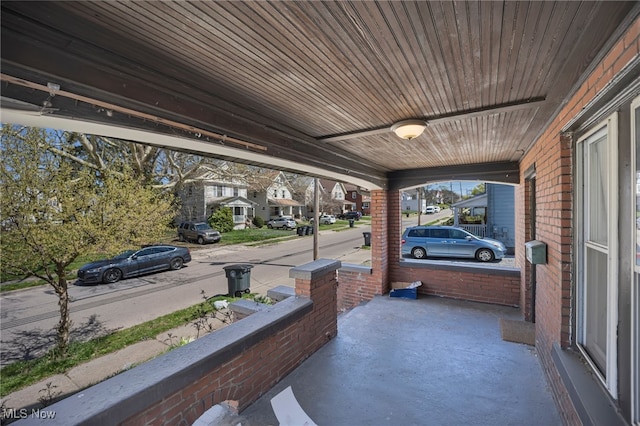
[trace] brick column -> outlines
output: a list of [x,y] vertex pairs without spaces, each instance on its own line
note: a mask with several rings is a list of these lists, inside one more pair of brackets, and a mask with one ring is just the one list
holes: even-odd
[[[372,276],[375,287],[372,292],[375,294],[384,294],[388,292],[390,287],[389,282],[389,260],[391,253],[398,249],[390,251],[389,224],[394,222],[390,218],[395,214],[399,220],[399,210],[400,206],[398,192],[394,191],[375,190],[371,192],[371,224]],[[398,195],[398,197],[394,197],[393,194]]]
[[338,307],[342,310],[351,308],[362,302],[370,300],[376,295],[386,294],[390,289],[390,282],[391,270],[395,270],[397,276],[401,249],[400,242],[402,221],[400,214],[400,191],[389,191],[377,190],[371,192],[371,255],[372,263],[371,268],[354,265],[346,266],[339,271]]
[[317,260],[290,270],[290,277],[295,279],[295,296],[308,298],[313,301],[313,311],[309,322],[310,326],[303,332],[310,341],[310,351],[313,352],[323,345],[337,334],[337,270],[342,266],[340,261],[324,259]]
[[399,277],[400,273],[401,245],[401,237],[404,230],[402,227],[401,196],[400,191],[389,191],[387,203],[388,207],[387,220],[387,242],[388,250],[387,259],[389,271],[387,279],[388,285],[386,291],[389,291],[391,282],[402,281]]

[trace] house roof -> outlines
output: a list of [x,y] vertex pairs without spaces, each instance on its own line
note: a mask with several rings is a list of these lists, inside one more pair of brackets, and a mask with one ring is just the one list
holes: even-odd
[[458,208],[483,207],[487,206],[487,193],[472,197],[462,201],[455,203],[450,206]]
[[204,184],[209,184],[213,185],[221,183],[224,184],[232,184],[238,187],[248,187],[244,176],[230,173],[223,167],[213,167],[206,164],[204,165],[200,165],[194,175],[191,179],[195,181],[200,181]]
[[340,186],[342,190],[346,192],[345,186],[342,182],[334,181],[326,179],[320,179],[320,184],[322,189],[326,192],[331,192],[336,186]]
[[355,191],[361,194],[368,192],[367,190],[357,185],[356,185],[349,183],[344,183],[343,185],[346,190],[350,192]]
[[265,191],[272,187],[275,183],[277,179],[281,180],[283,185],[292,190],[291,184],[287,178],[282,171],[276,170],[261,170],[259,174],[246,177],[250,182],[249,189],[261,192]]
[[[628,1],[348,1],[191,1],[28,2],[3,0],[0,4],[3,120],[15,123],[73,130],[142,142],[233,161],[353,183],[368,188],[408,188],[429,181],[466,180],[518,182],[520,161],[560,108],[622,32],[635,24],[640,12],[640,2]],[[410,118],[427,122],[425,133],[408,141],[399,138],[390,130],[393,124]],[[618,83],[633,81],[640,71],[637,60],[621,73]]]

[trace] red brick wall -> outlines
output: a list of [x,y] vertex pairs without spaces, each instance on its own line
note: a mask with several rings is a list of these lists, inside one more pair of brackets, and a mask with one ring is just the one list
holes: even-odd
[[402,226],[402,216],[401,195],[400,191],[396,191],[392,192],[389,192],[389,199],[394,202],[390,202],[388,225],[389,231],[389,259],[390,263],[389,272],[389,278],[390,282],[402,281],[398,277],[400,264],[401,252],[401,237],[404,230]]
[[394,276],[394,281],[410,283],[416,281],[421,281],[422,285],[418,289],[418,294],[433,295],[482,302],[513,306],[518,306],[520,302],[520,271],[513,271],[505,272],[488,269],[484,271],[474,268],[467,270],[463,267],[455,268],[439,268],[435,265],[431,267],[425,264],[417,267],[402,266]]
[[[536,309],[536,348],[567,425],[577,423],[576,414],[551,358],[553,342],[565,347],[574,341],[571,327],[573,268],[574,254],[572,249],[573,233],[573,143],[571,135],[562,135],[562,127],[575,118],[590,101],[640,52],[640,19],[634,24],[614,46],[574,95],[524,157],[520,165],[521,174],[535,165],[536,173],[536,194],[537,214],[536,221],[537,239],[546,243],[548,248],[548,264],[537,266]],[[522,185],[516,190],[516,244],[522,248],[528,237],[526,233],[528,217],[525,200],[524,175],[520,174]],[[529,273],[522,274],[521,287],[524,293],[530,285]],[[524,250],[517,250],[517,265],[525,266]]]
[[[393,274],[394,282],[409,283],[420,280],[423,284],[417,291],[422,294],[513,306],[518,306],[520,302],[520,271],[482,270],[478,268],[444,268],[434,265],[422,264],[418,267],[402,266],[398,262]],[[339,270],[338,301],[338,310],[350,309],[365,301],[371,300],[375,296],[382,293],[375,293],[379,287],[378,278],[371,273],[369,268],[363,267],[344,267]]]
[[234,401],[238,410],[244,409],[272,387],[328,341],[337,334],[336,282],[336,271],[332,270],[328,273],[312,280],[296,279],[296,296],[310,297],[313,302],[313,310],[301,319],[247,349],[239,355],[222,365],[214,365],[198,380],[122,423],[131,426],[144,424],[163,425],[190,425],[208,409],[222,401]]
[[394,215],[400,207],[400,191],[393,191],[373,190],[371,194],[371,258],[374,268],[365,270],[357,270],[353,271],[343,268],[339,272],[338,301],[338,309],[342,310],[349,309],[365,301],[371,300],[374,296],[387,293],[390,289],[389,280],[389,271],[390,259],[397,259],[400,254],[394,255],[397,250],[392,244],[398,242],[388,236],[400,233],[401,222],[398,214]]
[[[582,424],[572,402],[553,360],[551,354],[552,343],[548,342],[545,335],[536,333],[536,348],[543,370],[553,394],[557,406],[564,425],[580,425]],[[541,348],[550,348],[544,350]]]
[[347,310],[353,308],[361,303],[372,299],[375,295],[382,294],[376,291],[381,290],[379,278],[373,275],[371,269],[366,267],[359,267],[351,268],[343,266],[338,272],[337,306],[339,311]]
[[313,312],[304,318],[304,324],[299,324],[299,329],[294,331],[297,335],[296,339],[300,339],[307,343],[303,347],[308,352],[301,354],[306,358],[310,353],[314,353],[330,339],[336,336],[337,332],[337,284],[336,271],[332,269],[332,272],[311,280],[296,279],[295,284],[296,296],[307,297],[314,301]]
[[[524,222],[522,229],[517,229],[516,232],[520,231],[524,241],[529,241],[533,239],[531,231],[533,223],[533,219],[530,214],[532,205],[531,201],[532,195],[532,188],[529,181],[525,181],[522,187],[522,196],[520,201],[517,195],[515,201],[516,211],[515,209],[516,218],[521,218]],[[521,280],[520,304],[523,316],[525,321],[532,321],[533,316],[532,287],[530,276],[532,272],[532,265],[528,262],[518,262],[522,273]]]
[[[568,334],[561,336],[560,331],[563,327],[568,330],[570,322],[570,294],[572,275],[572,231],[573,227],[572,204],[572,142],[570,137],[557,134],[553,137],[549,134],[547,138],[540,141],[527,155],[521,166],[521,170],[527,170],[532,164],[529,159],[535,159],[536,177],[536,239],[547,243],[547,264],[536,266],[537,281],[535,310],[537,328],[544,328],[546,333],[553,335],[552,341],[560,341],[564,347],[568,344]],[[529,238],[527,227],[524,219],[531,220],[528,209],[521,208],[517,219],[522,223],[516,226],[516,242],[521,248]],[[528,295],[531,287],[529,270],[531,266],[526,263],[524,250],[518,250],[517,255],[517,263],[526,270],[521,283],[522,292]],[[516,192],[526,193],[524,177],[521,177],[523,184]],[[525,195],[521,194],[517,199],[524,204]]]
[[390,214],[396,206],[399,209],[400,196],[398,191],[389,192],[381,190],[376,190],[371,192],[371,225],[372,239],[371,237],[372,265],[376,265],[373,271],[373,276],[375,284],[375,288],[371,289],[374,294],[386,294],[389,290],[389,282],[390,242],[389,236],[393,225],[389,222]]

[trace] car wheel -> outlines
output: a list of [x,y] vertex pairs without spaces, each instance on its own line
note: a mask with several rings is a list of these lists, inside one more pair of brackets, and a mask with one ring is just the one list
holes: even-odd
[[411,252],[413,257],[417,259],[423,259],[427,257],[427,254],[425,249],[421,247],[415,247]]
[[199,236],[197,240],[198,244],[203,245],[205,243],[203,237]]
[[114,283],[120,280],[122,276],[122,271],[116,268],[111,268],[104,272],[103,277],[103,282],[109,284]]
[[180,234],[178,236],[179,241],[184,242],[185,240],[184,235]]
[[182,268],[183,264],[183,259],[179,257],[172,259],[170,263],[170,269],[173,270],[178,270]]
[[270,229],[271,229],[274,227],[270,224],[269,224],[266,226]]
[[493,261],[495,257],[493,252],[489,249],[484,248],[477,251],[475,256],[478,261],[483,262],[488,262]]

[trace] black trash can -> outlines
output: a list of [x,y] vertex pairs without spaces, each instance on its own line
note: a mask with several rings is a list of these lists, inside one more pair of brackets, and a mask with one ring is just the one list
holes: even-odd
[[371,244],[371,232],[363,232],[364,240],[364,246],[370,246]]
[[250,293],[250,272],[254,265],[246,264],[236,264],[232,265],[224,266],[225,273],[228,280],[228,295],[231,297],[240,297],[244,293]]
[[296,228],[297,234],[299,236],[304,236],[305,234],[305,228],[304,226],[300,226]]
[[355,220],[353,219],[349,219],[349,227],[352,228],[354,227]]

